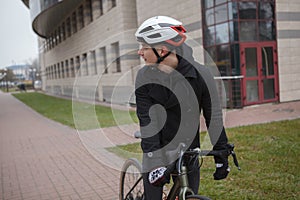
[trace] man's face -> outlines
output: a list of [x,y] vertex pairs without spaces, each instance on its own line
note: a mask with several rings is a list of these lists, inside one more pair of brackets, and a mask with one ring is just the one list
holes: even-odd
[[157,57],[150,46],[148,44],[142,43],[139,45],[141,46],[139,50],[138,49],[138,53],[144,60],[146,65],[151,65],[156,63],[157,59]]

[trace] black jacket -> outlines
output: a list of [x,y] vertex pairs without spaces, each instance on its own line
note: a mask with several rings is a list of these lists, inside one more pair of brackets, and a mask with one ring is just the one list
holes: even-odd
[[190,148],[200,147],[199,135],[200,117],[201,110],[204,116],[212,144],[216,147],[227,144],[227,138],[223,124],[222,113],[218,95],[213,77],[208,69],[196,62],[192,56],[192,49],[185,44],[182,47],[182,54],[178,55],[179,63],[176,69],[172,73],[168,74],[161,71],[155,66],[145,66],[139,70],[136,80],[136,90],[135,90],[137,109],[137,114],[140,123],[142,139],[141,146],[144,153],[144,157],[143,162],[146,163],[148,170],[157,166],[166,165],[174,160],[168,161],[164,156],[165,152],[176,149],[179,143],[183,142]]

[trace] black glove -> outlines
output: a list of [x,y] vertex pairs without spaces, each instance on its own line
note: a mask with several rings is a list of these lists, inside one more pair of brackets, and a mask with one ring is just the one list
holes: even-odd
[[[228,154],[225,153],[221,155],[223,156],[217,157],[216,155],[214,158],[216,166],[216,170],[214,174],[213,173],[214,179],[214,180],[218,180],[225,179],[229,173],[230,172],[230,168],[228,164]],[[227,149],[227,145],[224,147],[218,148],[214,148],[214,150],[225,150]]]

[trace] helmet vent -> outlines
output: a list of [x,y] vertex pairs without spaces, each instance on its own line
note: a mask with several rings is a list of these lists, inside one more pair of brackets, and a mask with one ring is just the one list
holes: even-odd
[[154,34],[147,37],[149,38],[159,38],[163,36],[159,33]]
[[176,36],[176,37],[172,39],[173,41],[178,42],[183,38],[179,35]]
[[161,27],[169,27],[174,26],[174,24],[164,23],[159,23],[157,24]]
[[139,32],[140,34],[154,29],[152,26],[149,26],[145,28]]

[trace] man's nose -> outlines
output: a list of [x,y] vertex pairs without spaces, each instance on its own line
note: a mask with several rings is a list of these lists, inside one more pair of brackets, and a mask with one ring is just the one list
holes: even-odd
[[138,51],[138,55],[142,56],[143,52],[142,49],[139,49]]

